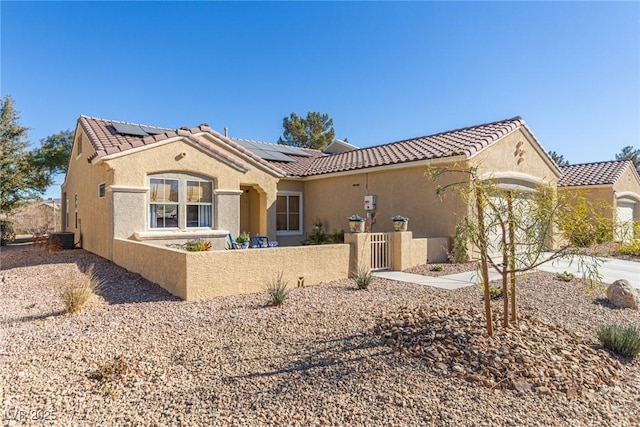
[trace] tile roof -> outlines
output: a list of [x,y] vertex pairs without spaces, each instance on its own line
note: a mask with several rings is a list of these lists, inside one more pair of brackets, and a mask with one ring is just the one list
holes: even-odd
[[[279,175],[286,175],[279,165],[271,164],[235,142],[213,130],[206,124],[191,128],[183,127],[179,129],[172,129],[97,118],[85,116],[80,116],[78,122],[88,137],[95,151],[87,160],[91,161],[96,158],[127,151],[133,149],[178,136],[185,136],[205,148],[216,156],[239,166],[243,167],[210,142],[196,136],[203,132],[211,134],[233,149],[236,150]],[[142,126],[162,133],[146,135],[127,135],[119,133],[113,125],[115,123],[138,126]]]
[[301,176],[310,176],[338,172],[431,159],[451,157],[461,155],[469,157],[485,148],[502,137],[525,125],[524,121],[520,116],[509,119],[438,133],[433,135],[418,137],[381,145],[369,147],[332,155],[316,156],[310,161],[303,161],[294,168],[281,167],[292,175]]
[[233,148],[281,175],[303,177],[425,160],[460,156],[470,157],[510,133],[526,125],[522,118],[518,117],[439,133],[336,154],[325,154],[318,150],[304,149],[310,157],[289,155],[296,162],[285,162],[263,159],[238,143],[214,131],[205,124],[194,128],[171,129],[145,126],[165,133],[144,136],[122,135],[114,128],[113,123],[141,126],[129,123],[81,116],[79,122],[90,140],[96,152],[93,158],[121,152],[177,136],[187,136],[218,154],[223,155],[215,146],[195,136],[196,133],[208,132]]
[[628,159],[620,160],[579,164],[574,165],[562,166],[560,168],[562,175],[558,183],[559,186],[578,186],[601,185],[614,184],[622,175],[628,166],[633,168],[633,162]]

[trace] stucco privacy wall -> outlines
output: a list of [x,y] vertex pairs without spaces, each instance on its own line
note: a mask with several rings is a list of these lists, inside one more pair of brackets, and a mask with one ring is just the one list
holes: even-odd
[[[149,175],[168,174],[185,174],[214,180],[214,228],[230,231],[234,236],[239,233],[240,189],[241,184],[257,185],[264,191],[267,208],[267,234],[271,238],[275,238],[275,209],[268,209],[275,204],[277,179],[229,150],[225,155],[246,166],[248,171],[241,171],[212,156],[203,149],[181,139],[176,140],[158,145],[152,148],[126,154],[106,161],[113,170],[113,185],[131,189],[115,204],[128,206],[129,211],[128,215],[115,216],[114,230],[119,232],[113,236],[129,238],[133,233],[148,230],[148,179]],[[215,141],[213,137],[203,134],[202,138]]]
[[124,239],[114,239],[114,262],[158,284],[173,294],[189,301],[199,300],[222,296],[264,292],[267,285],[282,272],[284,280],[288,282],[289,287],[297,287],[298,279],[302,277],[306,286],[347,278],[349,273],[349,244],[312,246],[201,252],[186,252]]
[[305,230],[311,230],[313,218],[317,217],[324,221],[326,231],[348,230],[347,217],[355,213],[364,216],[364,196],[368,194],[376,195],[376,223],[373,227],[374,232],[393,232],[392,215],[403,215],[409,217],[409,228],[416,237],[446,237],[454,235],[456,221],[466,214],[467,204],[455,194],[440,198],[436,193],[437,186],[467,180],[467,175],[453,173],[441,176],[436,183],[433,178],[424,176],[428,166],[422,161],[420,165],[395,168],[373,172],[358,171],[358,173],[324,177],[304,181],[304,210],[313,214],[304,217]]
[[[112,184],[112,173],[106,165],[94,165],[87,162],[87,157],[94,153],[93,149],[82,129],[78,127],[75,134],[74,147],[70,157],[66,179],[62,186],[62,216],[64,225],[67,217],[66,213],[68,208],[68,221],[63,230],[75,233],[75,242],[82,241],[82,247],[105,258],[111,257],[109,252],[111,236],[111,215],[110,196],[105,192],[105,197],[99,198],[98,185],[105,183],[105,190]],[[78,198],[77,207],[77,225],[75,220],[76,210],[76,193]],[[78,146],[82,146],[82,151],[78,153]]]

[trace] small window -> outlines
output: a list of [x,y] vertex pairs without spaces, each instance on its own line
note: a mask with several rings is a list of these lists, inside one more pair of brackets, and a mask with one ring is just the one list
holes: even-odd
[[100,183],[98,187],[98,197],[100,198],[104,198],[105,196],[105,187],[106,189],[105,183]]
[[276,207],[276,228],[277,234],[282,235],[290,234],[295,235],[302,234],[302,193],[291,192],[289,193],[281,193],[277,196]]

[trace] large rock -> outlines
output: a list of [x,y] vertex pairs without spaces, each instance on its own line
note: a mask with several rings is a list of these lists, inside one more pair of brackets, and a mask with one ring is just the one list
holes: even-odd
[[640,305],[640,297],[637,290],[626,280],[622,279],[616,281],[607,288],[607,297],[611,304],[617,307],[626,308],[638,309]]

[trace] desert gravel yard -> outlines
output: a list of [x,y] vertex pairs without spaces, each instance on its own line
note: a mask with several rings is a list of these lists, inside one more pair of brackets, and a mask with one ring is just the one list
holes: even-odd
[[[266,293],[187,303],[176,299],[155,285],[81,249],[50,254],[26,244],[1,250],[0,301],[2,331],[0,355],[4,425],[241,425],[498,426],[640,426],[640,362],[616,357],[600,347],[594,329],[604,323],[640,324],[640,312],[610,308],[601,290],[591,294],[581,281],[561,282],[548,273],[535,273],[520,279],[519,291],[521,320],[519,328],[506,331],[497,322],[495,338],[483,337],[481,291],[476,287],[447,291],[375,278],[368,290],[358,290],[350,279],[292,290],[283,307],[269,307]],[[95,273],[106,280],[97,299],[76,315],[64,314],[61,290],[93,265]],[[494,303],[497,317],[501,301]]]

